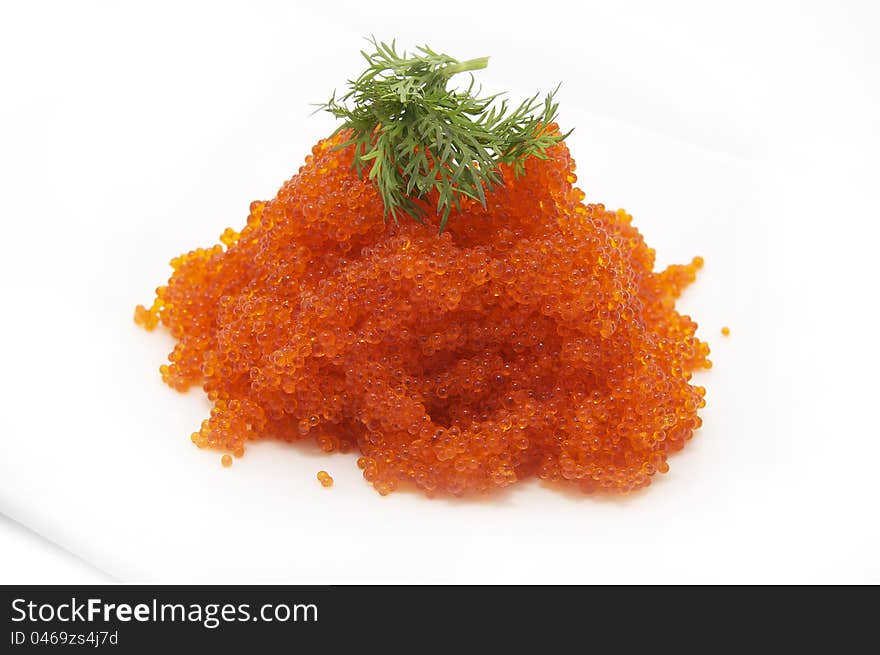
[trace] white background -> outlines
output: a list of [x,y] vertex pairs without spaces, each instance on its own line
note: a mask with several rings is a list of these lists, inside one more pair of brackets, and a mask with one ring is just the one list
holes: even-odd
[[[0,582],[79,582],[89,580],[245,581],[846,582],[880,581],[877,473],[880,455],[874,397],[877,386],[876,311],[878,99],[878,12],[870,2],[684,3],[444,3],[442,11],[426,3],[247,3],[56,3],[5,5],[0,10],[0,190],[5,246],[0,268],[6,369],[0,383],[0,511],[60,545],[51,547],[12,522],[0,523]],[[299,166],[311,143],[332,129],[328,118],[308,115],[308,106],[358,72],[362,35],[395,36],[407,47],[425,42],[463,58],[492,54],[485,84],[520,96],[563,82],[561,123],[578,128],[570,143],[588,199],[628,208],[664,262],[705,254],[708,268],[684,301],[715,350],[705,428],[662,482],[625,502],[563,497],[532,485],[484,505],[431,502],[399,494],[382,500],[358,480],[352,462],[272,447],[254,449],[228,472],[188,444],[187,433],[206,412],[197,394],[178,396],[158,385],[155,372],[169,341],[131,329],[129,310],[167,276],[166,260],[242,222],[249,200],[268,197]],[[338,484],[331,490],[316,489],[313,471],[331,467]],[[728,341],[716,333],[725,322],[734,330]]]

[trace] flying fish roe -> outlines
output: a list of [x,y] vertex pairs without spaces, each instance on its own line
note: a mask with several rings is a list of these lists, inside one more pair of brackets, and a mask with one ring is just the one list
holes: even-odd
[[648,485],[654,473],[668,471],[667,455],[681,450],[700,426],[705,389],[690,383],[693,371],[710,367],[708,345],[695,337],[696,322],[675,310],[676,297],[694,280],[703,259],[654,272],[654,255],[624,210],[610,211],[601,204],[584,204],[568,149],[562,142],[547,151],[548,160],[530,159],[522,178],[503,168],[504,184],[487,198],[487,208],[467,200],[443,234],[413,221],[384,222],[382,203],[373,185],[351,170],[352,150],[334,148],[346,134],[317,143],[304,165],[272,200],[252,202],[244,228],[224,231],[217,246],[197,249],[172,259],[173,273],[149,309],[139,306],[134,320],[148,330],[161,322],[178,341],[161,373],[166,383],[178,390],[201,384],[214,407],[192,439],[198,446],[242,454],[248,441],[313,439],[324,452],[357,450],[364,478],[383,496],[405,483],[426,492],[459,495],[500,489],[531,476],[589,491],[627,492]]
[[725,336],[729,336],[730,334],[730,328],[726,326],[725,326],[721,328],[721,333]]
[[318,472],[316,477],[323,487],[329,487],[333,485],[333,479],[326,471],[322,470]]

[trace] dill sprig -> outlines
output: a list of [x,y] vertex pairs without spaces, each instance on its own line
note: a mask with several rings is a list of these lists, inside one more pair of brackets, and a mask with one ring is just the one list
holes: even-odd
[[447,89],[447,82],[455,74],[486,68],[489,57],[461,61],[423,46],[414,54],[398,53],[394,41],[389,44],[370,39],[375,51],[362,53],[368,67],[357,79],[349,81],[347,93],[338,98],[334,92],[329,101],[318,106],[344,121],[336,131],[351,130],[351,137],[338,147],[354,146],[353,166],[362,177],[365,172],[376,185],[384,203],[386,215],[397,221],[399,213],[408,214],[420,222],[425,215],[424,202],[435,189],[441,233],[446,226],[452,209],[460,210],[461,197],[471,198],[486,206],[486,194],[502,182],[499,164],[512,165],[516,176],[524,174],[526,160],[532,156],[547,159],[546,150],[568,136],[543,129],[557,118],[558,104],[554,102],[555,90],[541,101],[537,94],[512,109],[498,94],[481,97],[472,74],[469,85],[463,90]]

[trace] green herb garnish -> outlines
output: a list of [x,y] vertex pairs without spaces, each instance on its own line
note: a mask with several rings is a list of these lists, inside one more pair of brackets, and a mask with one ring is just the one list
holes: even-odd
[[486,194],[502,181],[498,168],[500,164],[513,165],[516,177],[525,173],[525,160],[532,156],[547,159],[546,150],[569,135],[543,129],[556,119],[558,106],[551,91],[542,102],[536,94],[511,111],[506,100],[495,103],[501,94],[479,97],[473,77],[465,90],[446,89],[447,82],[455,74],[486,68],[489,57],[461,61],[423,46],[415,54],[397,53],[395,43],[387,44],[371,39],[375,52],[361,52],[369,66],[360,77],[348,83],[349,91],[339,98],[334,93],[329,101],[318,106],[344,121],[334,133],[350,129],[353,135],[338,147],[355,146],[354,165],[359,175],[366,173],[376,185],[384,203],[386,215],[397,221],[401,212],[421,222],[425,212],[423,201],[436,189],[438,193],[437,208],[442,233],[453,208],[460,209],[460,197],[469,197],[486,206]]

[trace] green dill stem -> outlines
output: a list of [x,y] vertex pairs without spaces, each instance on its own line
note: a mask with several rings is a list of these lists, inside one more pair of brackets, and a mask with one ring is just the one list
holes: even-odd
[[458,73],[463,72],[484,69],[488,66],[489,57],[482,57],[469,60],[455,64],[451,64],[444,67],[441,70],[445,77],[450,77]]

